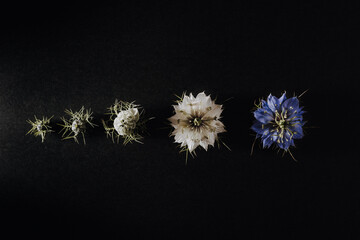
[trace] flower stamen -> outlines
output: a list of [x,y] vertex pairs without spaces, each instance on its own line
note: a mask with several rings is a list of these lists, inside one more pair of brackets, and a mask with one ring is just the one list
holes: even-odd
[[196,117],[193,121],[194,126],[198,127],[202,125],[202,120],[201,119]]

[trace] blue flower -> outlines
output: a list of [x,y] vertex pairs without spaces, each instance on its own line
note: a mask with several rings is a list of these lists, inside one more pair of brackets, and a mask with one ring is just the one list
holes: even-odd
[[305,123],[303,120],[303,114],[302,107],[299,107],[299,101],[297,97],[287,98],[285,92],[280,98],[270,95],[268,96],[267,101],[262,100],[253,113],[256,120],[254,122],[251,129],[256,132],[256,138],[261,138],[262,143],[264,148],[268,148],[273,144],[286,151],[288,150],[290,146],[295,146],[294,139],[301,139],[303,136],[303,130],[302,128]]

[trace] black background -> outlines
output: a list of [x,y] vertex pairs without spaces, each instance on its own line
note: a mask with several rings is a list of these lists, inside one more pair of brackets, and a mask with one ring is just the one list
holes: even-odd
[[[348,45],[354,29],[352,6],[322,2],[307,4],[301,2],[281,3],[200,3],[175,1],[171,3],[131,4],[120,3],[114,4],[25,4],[16,3],[1,7],[0,68],[0,203],[1,232],[40,238],[80,239],[92,236],[100,238],[131,236],[166,238],[183,237],[243,237],[247,239],[262,239],[272,236],[294,239],[342,235],[344,239],[353,238],[356,227],[352,225],[359,216],[359,164],[353,132],[358,129],[355,78],[349,67],[352,51]],[[102,128],[95,128],[88,136],[86,146],[69,141],[61,141],[58,134],[51,134],[43,145],[39,138],[24,135],[30,129],[26,121],[34,115],[62,117],[65,108],[79,109],[82,105],[93,108],[97,125],[105,109],[113,103],[115,98],[142,104],[148,116],[157,117],[148,124],[149,132],[144,144],[116,145],[106,138]],[[169,133],[166,119],[173,114],[172,105],[176,95],[184,91],[196,93],[204,90],[220,103],[233,96],[224,105],[223,120],[228,132],[222,135],[232,151],[211,148],[208,152],[202,151],[185,166],[185,156],[179,153]],[[305,107],[306,135],[292,152],[299,162],[272,150],[263,150],[256,143],[253,157],[249,155],[254,136],[250,129],[253,120],[252,111],[254,100],[265,97],[271,93],[279,96],[285,89],[289,95],[310,89],[300,100]]]

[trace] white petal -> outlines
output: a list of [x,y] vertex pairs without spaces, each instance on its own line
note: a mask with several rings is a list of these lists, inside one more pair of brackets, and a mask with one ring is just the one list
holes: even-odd
[[191,101],[194,101],[195,99],[192,93],[190,93],[189,97]]
[[199,142],[197,141],[193,141],[195,140],[188,139],[187,141],[187,145],[190,152],[194,151],[199,145]]
[[207,142],[208,140],[208,144],[214,147],[214,144],[217,137],[216,133],[209,133],[207,137],[208,137]]
[[132,108],[128,110],[130,114],[134,120],[135,121],[137,122],[139,119],[139,113],[138,108]]
[[201,99],[206,97],[206,94],[203,92],[205,91],[198,93],[196,97],[197,100],[201,100]]
[[205,141],[200,141],[200,146],[202,146],[207,152],[208,147],[208,143]]
[[212,108],[203,116],[203,119],[219,119],[221,116],[221,114],[223,110],[222,111],[222,106],[220,105],[214,104],[210,107]]

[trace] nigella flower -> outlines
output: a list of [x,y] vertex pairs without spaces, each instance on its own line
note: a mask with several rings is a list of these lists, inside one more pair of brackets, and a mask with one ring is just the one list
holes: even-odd
[[74,139],[75,142],[79,143],[78,141],[78,137],[81,133],[83,139],[83,143],[86,144],[85,137],[86,130],[88,125],[92,127],[96,126],[95,124],[91,122],[93,118],[92,113],[90,109],[85,109],[83,105],[80,110],[76,112],[74,112],[71,110],[65,109],[65,113],[71,117],[68,120],[63,117],[60,119],[62,120],[64,124],[57,124],[63,127],[60,133],[63,132],[62,136],[63,140],[70,139]]
[[173,105],[176,114],[169,118],[171,125],[174,129],[171,134],[174,138],[176,143],[180,143],[181,151],[192,154],[196,148],[200,146],[207,151],[209,145],[214,146],[215,141],[218,141],[218,134],[221,133],[226,132],[224,125],[221,121],[222,105],[215,104],[215,101],[210,98],[210,95],[206,96],[204,92],[200,92],[195,98],[191,92],[189,96],[184,94],[177,103],[177,105]]
[[35,121],[27,120],[28,123],[31,124],[32,128],[26,133],[29,134],[33,134],[36,138],[36,136],[40,136],[43,143],[45,140],[46,134],[54,131],[52,130],[51,129],[50,122],[53,116],[49,118],[45,117],[44,117],[41,119],[39,119],[35,116],[34,115]]
[[289,152],[292,157],[289,147],[291,146],[295,146],[294,141],[296,139],[301,139],[303,136],[303,126],[305,123],[302,116],[304,112],[299,105],[298,97],[287,98],[285,92],[280,98],[270,95],[268,96],[267,101],[262,100],[253,113],[256,120],[255,121],[251,128],[256,132],[256,138],[261,138],[262,144],[264,148],[268,148],[272,145],[279,147],[279,148]]
[[128,143],[136,142],[140,143],[143,138],[142,134],[145,132],[146,128],[145,123],[152,118],[144,118],[144,111],[141,106],[132,102],[127,102],[115,100],[114,104],[108,108],[108,112],[107,114],[111,117],[106,121],[102,120],[102,121],[107,137],[111,137],[112,141],[115,142],[115,138],[119,142],[120,137],[124,139],[123,144],[125,145]]

